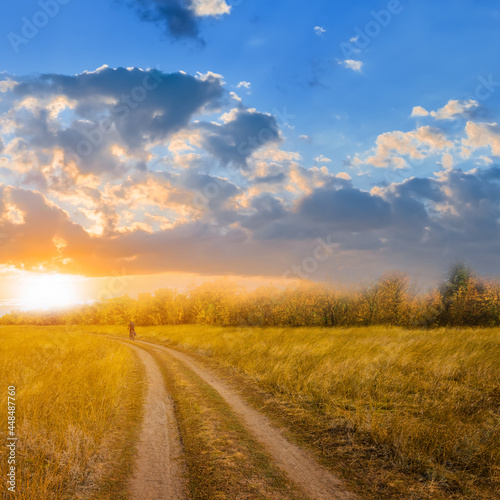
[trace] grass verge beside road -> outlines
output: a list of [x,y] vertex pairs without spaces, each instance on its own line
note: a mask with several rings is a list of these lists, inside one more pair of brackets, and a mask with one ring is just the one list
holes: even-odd
[[[224,328],[192,325],[138,328],[139,337],[190,351],[215,362],[259,408],[290,428],[295,439],[315,452],[321,461],[340,473],[354,489],[370,498],[455,498],[490,499],[500,495],[500,389],[500,335],[498,329],[446,329],[426,331],[391,328],[361,328],[339,329],[309,328]],[[93,331],[119,333],[118,327],[91,327]]]
[[[66,499],[83,498],[114,499],[127,498],[127,481],[133,465],[134,449],[142,413],[142,368],[135,356],[127,347],[118,343],[61,327],[1,327],[0,332],[0,379],[4,383],[2,400],[6,400],[8,386],[16,386],[16,434],[18,439],[16,454],[16,498],[26,500],[37,498],[52,499]],[[7,473],[6,447],[2,446],[0,454],[0,474],[5,478]],[[0,438],[5,444],[7,427],[0,426]]]

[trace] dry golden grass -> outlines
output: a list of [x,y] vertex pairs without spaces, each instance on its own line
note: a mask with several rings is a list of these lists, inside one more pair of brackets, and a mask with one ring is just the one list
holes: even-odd
[[[357,467],[354,480],[366,494],[372,492],[374,499],[383,492],[386,498],[490,498],[500,494],[500,435],[499,428],[500,406],[500,337],[498,329],[474,329],[421,331],[382,327],[338,329],[308,328],[268,328],[264,329],[193,326],[138,328],[138,336],[165,343],[171,343],[217,360],[222,366],[236,368],[281,401],[285,420],[301,427],[302,437],[331,465],[342,456],[351,469]],[[331,449],[341,442],[344,448],[349,441],[348,452],[338,453]],[[95,330],[120,332],[118,327],[91,327]]]
[[[16,386],[17,452],[17,499],[126,498],[126,478],[133,456],[131,445],[136,439],[136,425],[140,417],[141,391],[141,371],[134,356],[128,348],[118,343],[56,327],[2,327],[0,331],[0,375],[3,406],[6,410],[7,386]],[[3,478],[7,473],[5,447],[1,447],[0,472]],[[6,443],[6,424],[0,428],[0,439]]]

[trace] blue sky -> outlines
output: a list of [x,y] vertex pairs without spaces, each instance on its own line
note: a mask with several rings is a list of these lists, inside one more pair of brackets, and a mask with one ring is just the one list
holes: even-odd
[[[357,26],[364,32],[367,24],[373,20],[371,12],[385,10],[389,2],[356,1],[350,2],[312,1],[305,10],[302,1],[272,2],[258,0],[235,2],[230,15],[202,20],[200,30],[206,45],[202,46],[190,40],[174,41],[163,31],[150,23],[140,21],[134,11],[123,2],[90,0],[84,3],[73,1],[61,6],[59,13],[27,44],[20,45],[19,53],[14,53],[6,36],[2,37],[2,70],[15,74],[50,73],[72,74],[95,69],[105,64],[114,67],[155,67],[167,72],[183,70],[191,74],[210,71],[221,74],[230,85],[245,81],[252,82],[252,94],[245,99],[246,105],[270,111],[286,109],[295,116],[290,141],[297,135],[310,135],[317,139],[313,146],[291,145],[304,151],[304,157],[311,161],[318,153],[340,156],[355,153],[361,145],[370,146],[378,134],[388,130],[409,128],[413,125],[408,118],[414,105],[436,109],[451,99],[462,99],[473,95],[479,77],[495,74],[494,56],[499,46],[500,9],[496,2],[448,1],[434,2],[422,0],[400,1],[402,11],[391,20],[359,55],[363,68],[361,74],[337,65],[336,59],[344,59],[340,44],[355,36]],[[31,19],[41,8],[36,0],[6,5],[0,24],[1,33],[20,33],[24,17]],[[497,110],[500,98],[494,95],[487,104]],[[322,27],[327,31],[321,36],[315,35],[314,26]]]
[[[3,86],[1,98],[3,159],[2,168],[7,244],[2,259],[9,269],[36,269],[102,277],[110,266],[126,266],[130,274],[156,274],[174,271],[204,275],[284,276],[291,268],[293,276],[340,281],[375,275],[395,265],[430,279],[451,260],[463,257],[485,273],[497,273],[498,229],[497,163],[500,152],[500,69],[496,60],[500,43],[500,9],[497,2],[407,0],[335,2],[325,0],[274,2],[259,0],[225,0],[29,1],[4,6],[0,22]],[[44,249],[38,259],[23,249],[17,259],[10,254],[28,243],[22,239],[29,227],[29,212],[35,205],[57,207],[52,229],[35,241]],[[130,89],[156,74],[164,82],[133,110],[133,119],[121,124],[113,118],[122,98],[121,89]],[[117,129],[104,137],[91,156],[75,167],[69,154],[106,114]],[[320,240],[330,240],[331,258],[310,273],[300,270]],[[243,155],[237,152],[239,143],[265,129],[270,134]],[[220,194],[200,208],[192,203],[212,182]],[[172,250],[166,262],[159,249],[141,255],[141,247],[167,246]],[[205,242],[205,256],[184,247],[191,241]],[[26,36],[27,21],[44,24]],[[129,252],[113,249],[118,239]],[[43,6],[55,13],[44,21]],[[259,270],[263,255],[272,260]],[[226,251],[237,257],[220,259]],[[112,71],[116,68],[130,68],[129,72]]]

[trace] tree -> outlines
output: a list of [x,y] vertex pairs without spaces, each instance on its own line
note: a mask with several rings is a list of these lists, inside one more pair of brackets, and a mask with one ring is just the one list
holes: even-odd
[[464,297],[467,293],[473,277],[473,273],[470,267],[465,262],[455,262],[450,268],[440,288],[442,303],[442,311],[440,315],[440,323],[444,325],[456,324],[460,324],[461,321],[453,317],[458,310],[462,318],[460,307],[457,308],[458,302],[462,302]]
[[413,297],[410,291],[410,286],[411,282],[408,275],[400,272],[392,272],[382,277],[379,283],[379,290],[377,298],[378,305],[376,317],[379,323],[386,323],[397,326],[408,325],[410,314],[410,308]]
[[448,273],[443,284],[441,286],[441,292],[444,302],[450,301],[460,293],[466,290],[473,278],[473,273],[470,267],[466,264],[462,262],[458,262],[453,264]]

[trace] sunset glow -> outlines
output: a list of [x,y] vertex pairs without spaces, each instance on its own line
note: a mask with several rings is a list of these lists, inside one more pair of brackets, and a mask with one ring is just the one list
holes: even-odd
[[[132,297],[164,287],[184,289],[193,282],[230,278],[292,283],[302,280],[348,286],[370,282],[393,270],[403,270],[427,287],[435,284],[453,261],[465,261],[482,274],[497,275],[500,226],[500,81],[493,64],[499,40],[497,4],[479,9],[469,0],[458,9],[453,1],[438,9],[431,0],[339,3],[322,0],[285,8],[283,3],[212,0],[132,0],[128,2],[73,2],[63,9],[63,1],[49,0],[59,11],[47,26],[37,26],[48,14],[35,2],[29,8],[22,2],[8,4],[3,20],[5,36],[0,81],[0,263],[22,273],[58,273],[26,283],[18,296],[12,297],[8,283],[0,284],[0,308],[9,308],[15,299],[25,307],[54,307],[80,301],[98,301],[126,294]],[[62,275],[88,278],[83,286]]]
[[20,300],[24,308],[29,310],[36,309],[50,309],[67,307],[78,302],[79,296],[74,279],[72,277],[56,274],[44,274],[40,275],[34,275],[23,280]]

